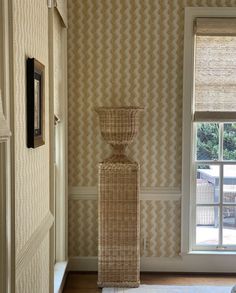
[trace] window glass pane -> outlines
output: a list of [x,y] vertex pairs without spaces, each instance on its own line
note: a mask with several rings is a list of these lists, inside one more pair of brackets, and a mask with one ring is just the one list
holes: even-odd
[[196,230],[196,244],[199,245],[218,245],[219,239],[219,208],[217,207],[202,207],[198,206],[197,209],[197,217],[196,221],[197,225]]
[[223,159],[226,160],[236,160],[236,123],[224,123],[224,128],[223,147]]
[[226,245],[236,245],[236,207],[225,206],[224,208],[223,206],[223,244]]
[[219,124],[215,123],[197,123],[197,160],[217,160],[219,156]]
[[236,101],[235,97],[236,89],[236,36],[197,36],[196,39],[195,65],[195,111],[236,111]]
[[201,204],[218,203],[220,198],[219,177],[219,165],[207,165],[199,164],[197,167],[196,189],[196,200],[197,204]]
[[223,173],[224,177],[223,182],[223,200],[226,204],[228,202],[232,203],[236,203],[236,165],[224,165],[223,168]]

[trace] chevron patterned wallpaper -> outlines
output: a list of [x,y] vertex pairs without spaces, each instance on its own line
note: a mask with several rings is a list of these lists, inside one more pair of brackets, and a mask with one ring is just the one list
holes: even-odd
[[96,163],[107,155],[109,148],[101,137],[99,129],[97,116],[94,110],[94,106],[140,105],[146,108],[144,113],[139,134],[129,151],[133,158],[140,161],[142,170],[141,175],[141,186],[180,186],[181,162],[182,93],[183,42],[184,32],[184,6],[236,6],[235,0],[98,0],[68,0],[69,18],[68,45],[69,103],[69,180],[71,186],[94,186],[97,182],[97,172]]
[[[128,149],[128,153],[141,164],[141,186],[146,187],[173,187],[180,188],[181,183],[182,105],[182,82],[184,26],[184,6],[236,6],[236,0],[80,0],[69,0],[68,4],[69,14],[68,46],[69,102],[69,186],[95,186],[97,182],[97,162],[108,156],[110,148],[101,138],[98,122],[98,118],[93,108],[97,106],[108,106],[135,105],[144,106],[145,110],[140,125],[140,131],[134,142]],[[179,237],[176,232],[180,233],[180,228],[172,227],[178,223],[173,218],[173,223],[162,221],[159,217],[160,209],[163,217],[169,210],[161,208],[162,202],[143,202],[143,213],[152,213],[155,220],[148,218],[142,225],[142,233],[152,234],[153,238],[146,244],[146,255],[175,255],[179,249]],[[69,242],[71,255],[95,255],[95,248],[88,240],[92,235],[96,235],[95,230],[86,232],[86,226],[90,225],[94,230],[96,218],[87,216],[83,210],[80,215],[76,208],[86,202],[70,201],[70,235]],[[170,237],[176,240],[176,245],[164,251],[164,246],[168,246]],[[95,209],[95,201],[88,202],[90,209]],[[74,225],[72,221],[79,221],[76,217],[80,217],[80,223],[78,227]],[[174,204],[166,201],[162,204],[166,207]],[[82,230],[87,236],[83,238],[78,229]],[[177,203],[176,208],[180,214],[180,207]],[[158,248],[156,243],[160,244],[163,248]],[[95,221],[90,224],[89,219]]]
[[94,110],[94,106],[103,106],[138,105],[146,107],[140,124],[141,128],[137,138],[129,150],[133,158],[141,162],[141,186],[180,186],[181,150],[182,74],[183,20],[183,10],[178,1],[150,1],[108,0],[74,0],[69,2],[68,60],[69,72],[69,180],[71,186],[94,186],[97,182],[97,162],[106,156],[110,149],[101,137],[98,122],[98,118]]
[[[151,200],[141,200],[141,256],[152,257],[152,256],[163,257],[173,257],[178,255],[180,250],[180,200],[163,200],[159,201]],[[69,256],[96,256],[97,254],[98,231],[97,226],[97,200],[69,200]]]

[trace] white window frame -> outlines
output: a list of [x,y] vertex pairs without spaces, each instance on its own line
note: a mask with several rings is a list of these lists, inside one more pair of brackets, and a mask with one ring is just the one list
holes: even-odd
[[[181,239],[181,254],[187,254],[193,252],[193,247],[195,235],[195,231],[192,228],[195,222],[195,211],[194,213],[195,206],[193,203],[193,197],[190,196],[195,192],[194,178],[195,173],[194,158],[194,141],[195,133],[193,123],[193,100],[194,78],[194,34],[193,30],[194,24],[194,20],[198,17],[235,17],[236,13],[236,8],[230,7],[219,7],[215,8],[209,7],[186,7],[185,12],[184,46],[183,89],[183,122],[182,145],[182,196]],[[221,251],[214,251],[217,253],[221,254]]]
[[[193,207],[192,212],[192,229],[193,233],[192,240],[192,250],[195,251],[202,251],[200,250],[207,251],[205,250],[212,251],[217,251],[221,250],[226,251],[232,251],[236,252],[236,245],[223,245],[222,241],[223,239],[223,226],[222,228],[223,221],[222,214],[221,210],[222,210],[224,206],[229,206],[236,207],[236,203],[227,203],[227,204],[223,202],[223,177],[224,179],[223,172],[224,166],[236,165],[236,160],[223,160],[223,125],[227,122],[222,121],[220,122],[216,122],[219,126],[219,159],[215,161],[216,160],[196,160],[196,146],[197,134],[196,136],[197,129],[196,125],[193,125],[193,131],[194,135],[193,140],[193,153],[194,157],[193,159],[194,173],[192,174],[193,194],[193,199],[192,203]],[[197,187],[196,176],[197,171],[196,166],[201,164],[208,165],[215,165],[219,166],[219,181],[220,199],[219,203],[202,204],[202,206],[208,206],[212,207],[214,206],[219,207],[219,245],[198,245],[196,242],[196,207],[201,205],[196,203],[196,185]],[[214,123],[214,121],[210,121],[210,123]]]

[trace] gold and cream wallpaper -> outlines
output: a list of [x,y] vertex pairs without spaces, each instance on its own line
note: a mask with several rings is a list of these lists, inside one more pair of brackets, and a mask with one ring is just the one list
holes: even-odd
[[140,131],[129,151],[133,158],[139,161],[141,165],[141,185],[150,187],[161,186],[180,186],[181,155],[182,93],[182,35],[183,29],[182,12],[180,1],[155,1],[103,0],[96,1],[90,0],[74,0],[69,2],[68,58],[69,114],[69,186],[94,186],[97,182],[97,162],[106,157],[109,148],[101,138],[97,115],[94,111],[95,106],[112,106],[135,105],[143,106],[145,110],[140,125]]
[[[139,133],[133,144],[128,149],[128,154],[141,163],[141,186],[152,188],[161,187],[181,189],[182,99],[183,71],[184,8],[188,6],[236,6],[236,0],[83,0],[69,0],[68,5],[69,14],[68,45],[69,134],[69,187],[86,187],[97,186],[97,162],[106,157],[110,151],[109,147],[101,138],[98,122],[98,118],[93,109],[98,106],[121,106],[136,105],[143,106],[145,110],[141,120]],[[142,234],[150,235],[150,240],[145,240],[146,249],[145,256],[171,256],[179,254],[180,222],[173,218],[167,218],[170,209],[174,207],[176,213],[180,214],[180,203],[165,201],[142,201]],[[96,239],[96,201],[71,200],[69,206],[69,239],[70,255],[95,255],[95,240],[89,245],[90,239]],[[152,213],[152,217],[144,216]]]
[[[180,200],[171,200],[141,200],[141,241],[140,245],[141,251],[141,256],[152,257],[171,257],[178,256],[180,249]],[[98,231],[97,214],[97,200],[90,200],[83,199],[79,200],[69,200],[69,256],[97,256]]]

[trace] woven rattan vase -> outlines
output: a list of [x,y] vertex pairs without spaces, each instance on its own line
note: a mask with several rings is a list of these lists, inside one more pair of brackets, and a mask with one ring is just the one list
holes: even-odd
[[129,159],[125,154],[125,147],[132,141],[138,130],[138,114],[143,109],[135,107],[113,108],[103,108],[96,109],[99,115],[101,131],[103,138],[113,147],[113,155],[99,164],[99,180],[98,187],[99,191],[98,208],[99,235],[98,236],[98,287],[138,287],[140,283],[140,214],[139,187],[139,164]]

